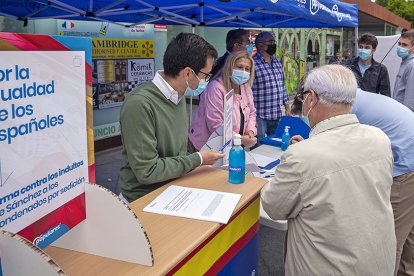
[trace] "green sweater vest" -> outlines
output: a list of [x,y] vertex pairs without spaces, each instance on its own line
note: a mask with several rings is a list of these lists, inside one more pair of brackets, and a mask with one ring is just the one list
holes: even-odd
[[120,120],[124,162],[120,172],[120,189],[125,198],[131,202],[142,196],[187,173],[191,170],[200,165],[201,161],[197,153],[187,154],[188,132],[188,126],[186,113],[185,98],[177,106],[165,97],[151,80],[133,90],[128,96],[122,106]]

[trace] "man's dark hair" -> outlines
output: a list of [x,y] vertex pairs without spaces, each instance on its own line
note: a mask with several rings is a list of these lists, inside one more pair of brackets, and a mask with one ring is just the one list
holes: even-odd
[[274,37],[273,33],[268,31],[265,31],[261,32],[256,36],[255,41],[256,46],[264,41],[265,37],[269,36],[269,35]]
[[243,37],[248,36],[249,36],[249,31],[244,29],[233,29],[228,32],[226,38],[226,49],[231,52],[233,48],[234,44],[239,43],[241,44],[243,41]]
[[358,44],[364,44],[371,45],[373,49],[376,49],[378,42],[377,37],[370,33],[365,33],[357,40]]
[[217,58],[217,51],[213,46],[201,37],[195,34],[187,33],[180,33],[169,43],[165,52],[163,59],[164,74],[171,77],[176,77],[182,69],[188,67],[194,70],[197,75],[202,68],[206,67],[207,57]]
[[414,29],[410,29],[412,30],[409,30],[401,34],[401,38],[408,39],[410,40],[412,46],[414,46]]

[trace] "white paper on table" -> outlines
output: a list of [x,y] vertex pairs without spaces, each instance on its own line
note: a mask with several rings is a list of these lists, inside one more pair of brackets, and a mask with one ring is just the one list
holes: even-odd
[[148,205],[142,211],[161,214],[188,218],[215,222],[227,224],[236,206],[242,195],[202,189],[184,187],[180,186],[172,185],[163,192]]
[[264,167],[270,163],[274,161],[279,158],[271,158],[260,154],[254,153],[250,153],[251,155],[255,160],[258,166]]

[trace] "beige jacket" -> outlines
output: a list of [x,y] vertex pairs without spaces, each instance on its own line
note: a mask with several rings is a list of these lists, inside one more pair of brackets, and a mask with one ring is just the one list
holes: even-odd
[[385,275],[393,275],[396,252],[393,213],[390,201],[390,191],[392,183],[392,168],[393,160],[389,138],[381,131],[374,127],[360,124],[354,115],[349,114],[331,118],[319,123],[312,129],[310,139],[291,145],[281,158],[281,163],[277,166],[275,176],[261,191],[261,197],[264,209],[272,219],[288,219],[288,230],[285,265],[286,275],[298,276],[305,275]]

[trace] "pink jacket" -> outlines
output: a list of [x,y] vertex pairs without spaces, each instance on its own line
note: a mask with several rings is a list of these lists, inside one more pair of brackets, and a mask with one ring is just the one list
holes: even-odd
[[[200,98],[200,103],[190,129],[189,134],[189,138],[196,149],[200,150],[205,144],[212,133],[224,124],[224,95],[229,91],[226,91],[222,83],[222,77],[214,80],[210,81],[206,89],[202,94]],[[234,94],[234,99],[232,120],[233,126],[233,135],[240,132],[240,122],[241,118],[240,111],[240,106],[244,115],[244,127],[243,134],[245,135],[250,130],[257,134],[256,123],[256,110],[254,106],[252,90],[248,84],[240,85],[241,89],[241,95]]]

